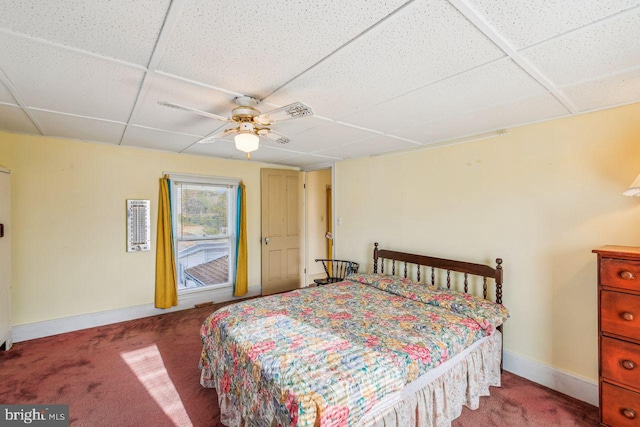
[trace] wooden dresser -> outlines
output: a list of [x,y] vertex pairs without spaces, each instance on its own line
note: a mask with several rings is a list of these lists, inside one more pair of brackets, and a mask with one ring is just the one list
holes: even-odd
[[598,297],[599,363],[599,408],[601,425],[614,427],[623,426],[640,426],[640,247],[604,246],[592,251],[598,255]]

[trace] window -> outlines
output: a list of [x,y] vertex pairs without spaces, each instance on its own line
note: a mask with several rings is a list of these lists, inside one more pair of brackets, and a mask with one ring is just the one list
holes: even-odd
[[177,266],[178,291],[182,292],[229,285],[234,282],[235,276],[237,209],[237,195],[238,181],[220,178],[176,175],[171,174],[171,199],[175,257]]

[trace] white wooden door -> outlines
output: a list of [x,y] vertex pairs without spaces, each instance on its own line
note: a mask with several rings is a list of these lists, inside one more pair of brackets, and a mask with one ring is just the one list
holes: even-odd
[[12,342],[11,337],[11,307],[10,286],[11,274],[10,269],[11,265],[10,260],[11,249],[10,240],[11,231],[10,216],[10,178],[9,171],[0,167],[0,225],[0,254],[0,346],[4,346],[8,350],[11,346]]
[[302,267],[303,259],[302,255],[303,197],[302,172],[289,170],[269,169],[262,169],[261,173],[262,217],[262,294],[267,295],[292,290],[300,287],[302,278]]

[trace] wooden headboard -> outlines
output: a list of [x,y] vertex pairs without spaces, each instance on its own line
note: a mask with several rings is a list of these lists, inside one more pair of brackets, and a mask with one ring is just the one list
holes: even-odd
[[[397,275],[403,275],[406,279],[410,271],[415,271],[416,280],[420,282],[421,269],[424,267],[428,270],[430,267],[431,275],[431,284],[436,286],[435,275],[436,270],[446,271],[446,286],[451,289],[451,271],[462,273],[464,276],[464,292],[468,293],[469,282],[468,278],[470,275],[482,277],[483,283],[483,298],[487,300],[487,278],[494,279],[496,288],[495,302],[502,303],[502,285],[503,281],[502,258],[496,258],[496,268],[487,265],[471,263],[460,261],[438,258],[383,249],[380,250],[376,241],[373,254],[374,266],[373,273],[378,273],[378,267],[380,262],[380,273],[385,273],[385,260],[390,261],[392,270],[387,274],[396,275],[396,261],[399,265],[399,270],[403,267],[403,273],[398,271]],[[416,268],[411,268],[412,263]]]

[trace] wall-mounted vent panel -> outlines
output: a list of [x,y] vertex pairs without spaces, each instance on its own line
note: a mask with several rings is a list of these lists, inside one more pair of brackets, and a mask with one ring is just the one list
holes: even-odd
[[127,200],[127,252],[150,251],[150,200]]

